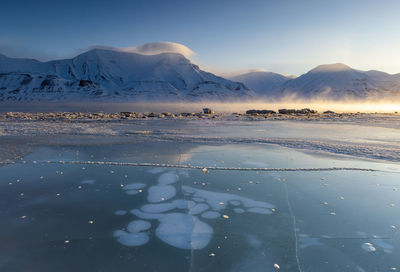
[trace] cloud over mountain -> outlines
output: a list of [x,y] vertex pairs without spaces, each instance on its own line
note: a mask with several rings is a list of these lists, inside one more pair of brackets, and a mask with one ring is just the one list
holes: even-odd
[[153,42],[151,43],[147,43],[142,45],[130,47],[123,47],[97,46],[93,46],[89,47],[89,50],[94,49],[104,49],[117,51],[124,52],[137,53],[145,55],[154,55],[164,53],[177,53],[181,54],[187,58],[192,56],[196,53],[186,46],[182,44],[171,42]]

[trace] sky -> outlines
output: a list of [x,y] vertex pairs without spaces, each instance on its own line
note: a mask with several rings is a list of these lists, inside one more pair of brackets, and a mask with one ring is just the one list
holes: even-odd
[[333,63],[344,63],[356,69],[365,70],[375,69],[391,73],[400,73],[400,0],[292,0],[216,0],[186,1],[170,0],[116,0],[112,1],[96,0],[50,0],[1,0],[0,17],[0,53],[13,57],[29,57],[44,60],[72,57],[92,46],[136,47],[146,43],[168,41],[184,45],[194,52],[189,58],[203,69],[222,75],[229,75],[253,69],[261,69],[289,75],[300,75],[320,64]]

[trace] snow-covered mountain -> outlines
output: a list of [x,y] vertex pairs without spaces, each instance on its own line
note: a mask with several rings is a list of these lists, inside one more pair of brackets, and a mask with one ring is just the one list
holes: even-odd
[[375,71],[361,71],[353,69],[345,64],[338,63],[336,64],[320,65],[307,73],[284,83],[280,88],[275,91],[276,96],[294,95],[303,98],[317,98],[342,99],[358,99],[378,97],[380,98],[400,95],[400,77],[396,75],[391,75],[383,72]]
[[94,49],[73,58],[46,62],[41,62],[31,59],[23,59],[9,58],[0,54],[0,101],[75,100],[99,98],[100,99],[133,100],[150,100],[154,101],[179,100],[214,100],[251,98],[255,96],[254,92],[248,89],[244,84],[231,81],[201,70],[197,65],[193,64],[182,55],[175,53],[163,53],[155,55],[148,55],[104,49]]
[[320,65],[307,73],[296,78],[287,77],[271,72],[252,72],[234,77],[229,80],[204,71],[179,53],[165,53],[150,55],[107,49],[94,49],[70,59],[42,62],[32,59],[10,58],[0,54],[0,101],[14,101],[91,100],[95,98],[99,100],[142,101],[174,101],[225,100],[250,99],[267,97],[278,98],[289,96],[293,96],[301,98],[360,99],[377,97],[381,98],[395,96],[400,96],[400,74],[391,75],[380,71],[360,71],[343,64]]
[[283,76],[283,75],[271,72],[258,71],[256,72],[251,72],[232,77],[230,79],[235,81],[242,82],[251,89],[255,91],[259,96],[274,96],[277,89],[282,86],[285,82],[289,80],[290,78]]

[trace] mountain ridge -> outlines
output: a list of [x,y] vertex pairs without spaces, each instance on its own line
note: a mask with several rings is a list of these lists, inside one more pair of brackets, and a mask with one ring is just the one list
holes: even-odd
[[250,98],[254,96],[254,92],[241,83],[228,80],[202,70],[179,53],[163,53],[152,55],[147,55],[136,53],[102,49],[92,49],[73,58],[44,62],[28,59],[2,58],[0,62],[0,100],[13,101],[40,100],[63,100],[84,98],[89,99],[93,98],[143,100],[155,100],[161,97],[165,100],[199,100],[205,97],[216,100],[235,98]]
[[205,71],[181,54],[174,52],[165,52],[152,55],[101,48],[95,48],[69,59],[65,59],[42,62],[34,59],[10,58],[0,53],[0,101],[41,101],[64,100],[87,100],[96,99],[100,100],[145,101],[188,101],[211,100],[221,101],[232,100],[249,100],[273,98],[295,97],[307,99],[322,98],[337,100],[349,98],[353,99],[380,98],[400,96],[400,74],[390,74],[375,70],[363,71],[354,69],[344,63],[325,64],[319,65],[304,74],[294,78],[271,72],[259,71],[246,73],[226,79]]
[[[265,72],[247,73],[233,77],[232,79],[240,81],[254,90],[260,97],[277,98],[292,97],[305,99],[320,98],[336,100],[347,99],[361,99],[379,97],[387,97],[400,96],[400,74],[390,74],[376,70],[364,71],[354,69],[347,65],[342,63],[336,63],[332,64],[323,64],[315,67],[306,73],[294,78],[286,77],[282,75],[270,72]],[[273,79],[279,75],[282,83],[278,84]],[[270,77],[272,73],[275,77]]]

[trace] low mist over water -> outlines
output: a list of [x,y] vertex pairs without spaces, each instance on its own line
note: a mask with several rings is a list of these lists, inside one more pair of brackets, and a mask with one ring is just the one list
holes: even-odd
[[329,101],[282,101],[271,102],[257,101],[240,103],[236,102],[225,103],[221,102],[209,102],[205,101],[196,103],[190,102],[179,102],[175,103],[169,102],[165,103],[157,102],[152,103],[148,102],[119,103],[113,102],[108,103],[102,102],[48,102],[26,103],[4,103],[0,104],[0,112],[6,112],[10,111],[19,112],[60,112],[69,111],[92,112],[118,112],[122,111],[139,112],[199,112],[205,107],[211,108],[218,112],[225,113],[242,113],[250,109],[267,109],[276,111],[283,108],[292,109],[299,109],[308,108],[316,110],[320,112],[328,110],[338,112],[393,113],[400,112],[400,101],[375,101],[355,102],[351,101],[347,102]]

